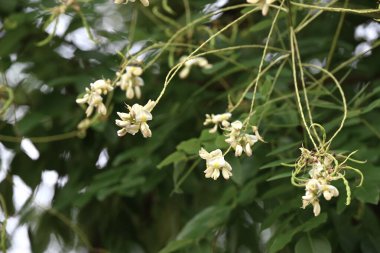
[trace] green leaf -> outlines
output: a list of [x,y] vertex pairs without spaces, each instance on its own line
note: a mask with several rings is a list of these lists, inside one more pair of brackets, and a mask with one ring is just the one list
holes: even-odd
[[205,142],[212,141],[216,138],[216,135],[209,132],[209,130],[206,130],[206,129],[202,131],[199,140],[200,138],[201,142]]
[[379,197],[380,189],[378,183],[371,182],[365,181],[363,185],[355,190],[355,196],[360,200],[366,203],[369,203],[377,205],[379,201]]
[[259,168],[260,170],[270,168],[279,167],[283,166],[280,164],[284,163],[288,163],[293,162],[297,159],[292,158],[290,159],[284,159],[278,160],[268,163],[264,165]]
[[327,215],[328,214],[324,213],[314,218],[313,218],[299,226],[289,231],[283,232],[279,234],[273,235],[276,237],[275,238],[269,249],[269,253],[273,253],[277,252],[287,245],[287,244],[291,242],[293,236],[302,231],[308,232],[309,231],[317,227],[327,221]]
[[332,251],[331,246],[328,240],[324,237],[317,237],[303,236],[297,243],[295,247],[295,253],[306,253],[304,252],[311,253],[331,253]]
[[270,227],[270,226],[278,220],[279,220],[281,216],[285,214],[290,212],[290,211],[300,207],[300,203],[301,201],[297,199],[293,199],[293,200],[288,201],[286,205],[283,205],[281,204],[277,206],[272,210],[270,212],[267,217],[266,217],[262,223],[261,229],[263,230]]
[[177,147],[178,150],[183,151],[188,154],[191,155],[193,155],[198,154],[199,150],[200,150],[201,146],[200,140],[196,138],[192,138],[192,139],[187,140],[180,143]]
[[177,236],[177,240],[190,239],[198,239],[202,238],[209,233],[209,231],[215,228],[220,225],[226,221],[230,213],[231,209],[230,207],[222,206],[210,206],[199,213],[188,222]]
[[38,126],[40,126],[42,122],[47,121],[49,121],[49,118],[45,115],[38,112],[31,112],[19,122],[19,125],[18,130],[19,130],[21,134],[26,134],[31,130]]
[[282,145],[277,148],[273,149],[272,151],[267,154],[267,156],[271,156],[276,155],[290,149],[295,147],[299,147],[301,144],[301,142],[294,142],[296,143],[285,144],[287,145]]
[[266,181],[270,182],[268,181],[273,181],[278,179],[287,178],[291,176],[292,172],[288,171],[290,172],[279,173],[274,176],[271,177],[266,180]]
[[256,180],[252,180],[252,181],[244,185],[244,186],[238,195],[238,203],[244,205],[249,203],[252,202],[257,193],[257,182]]
[[114,186],[105,188],[100,190],[97,194],[97,196],[99,200],[103,200],[108,196],[114,193],[117,193],[123,195],[129,196],[134,195],[137,189],[134,188],[141,186],[146,180],[145,178],[140,176],[141,177],[133,177],[135,178],[126,177],[118,184]]
[[159,253],[169,253],[174,252],[183,248],[189,246],[189,245],[194,243],[194,240],[190,239],[186,239],[182,240],[170,241],[170,243],[161,250],[160,249]]
[[222,135],[218,135],[215,141],[215,144],[218,148],[223,149],[228,148],[229,146],[229,144],[225,142],[226,137]]
[[168,156],[156,166],[158,167],[156,168],[160,169],[166,166],[176,162],[183,161],[187,159],[186,155],[182,152],[180,151],[176,151]]

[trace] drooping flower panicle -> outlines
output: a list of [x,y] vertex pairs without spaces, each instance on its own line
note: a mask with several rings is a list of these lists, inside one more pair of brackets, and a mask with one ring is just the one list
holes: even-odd
[[219,149],[213,151],[209,153],[205,149],[201,148],[199,152],[199,154],[202,159],[206,160],[206,170],[204,171],[206,179],[207,178],[211,178],[215,180],[219,178],[220,174],[226,179],[229,179],[232,175],[232,168],[230,164],[226,161],[225,160],[221,150]]
[[[313,211],[315,216],[319,215],[321,211],[320,198],[322,196],[328,201],[335,197],[339,196],[339,192],[337,188],[330,183],[343,177],[336,169],[339,167],[337,163],[334,163],[333,156],[328,153],[324,153],[312,152],[305,148],[300,148],[301,152],[301,156],[296,163],[296,172],[293,172],[293,181],[299,186],[305,186],[305,194],[302,198],[302,208],[305,209],[308,205],[313,205]],[[307,178],[304,176],[300,178],[295,175],[301,172],[306,174]]]
[[152,133],[147,122],[153,119],[151,112],[155,105],[155,101],[149,100],[145,107],[135,103],[132,107],[128,105],[129,113],[116,112],[122,120],[116,120],[116,125],[122,128],[116,133],[121,137],[128,133],[134,135],[141,130],[143,137],[147,138],[152,136]]
[[90,117],[94,110],[94,108],[96,108],[98,113],[102,115],[106,115],[107,113],[107,109],[103,102],[103,98],[102,95],[106,95],[108,92],[113,90],[113,87],[111,85],[111,81],[107,80],[100,79],[95,82],[90,84],[90,88],[86,88],[86,93],[82,98],[78,98],[75,103],[82,104],[88,104],[88,106],[86,110],[86,117]]

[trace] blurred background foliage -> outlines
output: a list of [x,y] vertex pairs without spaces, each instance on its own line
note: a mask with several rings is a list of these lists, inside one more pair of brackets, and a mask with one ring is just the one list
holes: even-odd
[[[332,150],[344,152],[359,150],[354,157],[368,162],[359,166],[365,177],[363,187],[355,188],[358,179],[348,174],[353,193],[352,205],[345,207],[345,192],[343,183],[336,184],[341,195],[329,202],[322,201],[322,215],[314,217],[310,208],[301,209],[303,190],[290,185],[290,169],[280,163],[293,163],[299,155],[301,146],[312,148],[302,127],[296,104],[290,61],[275,65],[260,79],[252,124],[257,124],[266,142],[255,145],[252,157],[237,159],[230,154],[226,157],[233,167],[233,178],[228,181],[221,179],[215,181],[204,178],[204,164],[197,155],[201,146],[209,150],[226,146],[222,134],[212,135],[203,128],[204,114],[226,111],[228,98],[235,103],[242,91],[257,74],[263,48],[246,48],[215,53],[205,56],[214,67],[206,71],[195,67],[187,79],[175,77],[154,113],[154,119],[150,125],[154,136],[144,140],[140,135],[117,138],[116,111],[125,111],[125,102],[142,104],[158,95],[170,68],[212,35],[253,7],[245,6],[208,17],[184,30],[164,49],[165,43],[180,29],[190,22],[222,7],[244,4],[243,0],[217,1],[202,0],[154,1],[145,9],[139,2],[116,6],[108,0],[79,1],[80,13],[70,8],[62,15],[55,35],[43,25],[50,17],[49,9],[60,3],[49,0],[0,0],[0,70],[2,74],[0,96],[2,107],[9,96],[4,87],[10,88],[15,96],[0,122],[0,140],[3,148],[15,154],[8,166],[2,151],[2,174],[0,190],[3,201],[1,218],[3,232],[6,219],[17,218],[18,226],[26,228],[32,252],[276,252],[380,252],[379,186],[380,182],[380,116],[379,26],[371,15],[346,14],[328,68],[332,70],[365,49],[373,48],[334,73],[341,82],[348,102],[348,119],[344,128],[332,144]],[[139,58],[144,66],[158,54],[163,53],[143,74],[145,84],[141,101],[126,101],[124,91],[115,88],[107,117],[99,118],[83,136],[79,136],[75,126],[84,118],[84,111],[74,102],[87,85],[101,78],[114,79],[122,60],[121,55],[130,56],[151,45],[157,45]],[[338,128],[342,115],[341,99],[332,80],[321,81],[322,73],[305,67],[308,93],[315,122],[322,124],[330,135]],[[342,14],[325,11],[297,34],[302,60],[325,65]],[[241,45],[264,45],[276,11],[272,8],[265,18],[257,11],[231,27],[202,48],[201,52]],[[269,45],[284,50],[279,52],[270,49],[264,68],[279,56],[290,51],[287,13],[281,13]],[[252,90],[234,114],[234,119],[245,119],[250,107]],[[306,15],[314,15],[318,12],[293,6],[293,22],[298,25]],[[350,8],[364,9],[377,8],[375,0],[347,1]],[[20,145],[22,138],[28,138],[40,153],[33,160]],[[25,183],[32,191],[20,205],[15,179]],[[8,229],[5,234],[6,248],[16,247],[19,242]],[[45,204],[35,200],[40,191],[49,188],[52,197]],[[48,187],[43,176],[47,171],[56,176]],[[92,42],[85,28],[84,17],[97,43]],[[358,30],[371,26],[376,27],[361,37]],[[341,7],[344,1],[337,1],[332,6]],[[303,1],[317,6],[319,1]],[[44,46],[36,45],[45,40]]]

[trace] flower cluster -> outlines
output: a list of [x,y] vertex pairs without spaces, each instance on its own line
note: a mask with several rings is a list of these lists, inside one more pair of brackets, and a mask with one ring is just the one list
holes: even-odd
[[332,160],[325,159],[324,164],[317,160],[313,162],[312,168],[309,172],[310,178],[307,182],[305,186],[305,194],[302,198],[303,203],[302,208],[305,209],[310,203],[313,207],[313,211],[315,216],[319,215],[321,210],[319,202],[319,198],[322,194],[328,202],[333,197],[338,197],[339,193],[338,189],[329,183],[333,179],[330,175],[328,169]]
[[248,156],[252,156],[252,146],[258,141],[264,141],[258,132],[258,128],[255,126],[252,127],[252,132],[255,134],[249,134],[242,130],[243,128],[243,124],[241,121],[237,120],[231,123],[228,120],[232,117],[231,113],[224,113],[222,114],[206,114],[206,120],[204,121],[204,125],[214,124],[214,126],[208,131],[211,133],[215,133],[219,127],[225,131],[226,138],[225,140],[235,152],[235,156],[241,156],[243,152]]
[[[262,138],[258,132],[258,128],[255,126],[252,127],[252,132],[255,134],[250,134],[246,133],[243,129],[243,124],[241,121],[237,120],[231,123],[229,121],[232,115],[231,113],[227,112],[228,113],[216,114],[206,114],[206,118],[203,124],[206,125],[214,125],[209,131],[211,133],[216,133],[219,128],[224,131],[226,137],[225,142],[229,144],[231,149],[235,150],[235,156],[241,156],[244,151],[248,157],[252,155],[252,146],[258,141],[264,142]],[[210,178],[217,179],[220,174],[220,170],[221,170],[225,180],[232,176],[232,169],[229,163],[225,161],[221,150],[217,149],[209,153],[202,148],[199,152],[200,157],[206,160],[207,169],[205,170],[206,178]],[[227,152],[230,150],[229,148]]]
[[253,4],[257,4],[258,6],[262,11],[262,15],[265,16],[266,16],[269,10],[270,4],[271,4],[277,0],[247,0],[247,2]]
[[263,142],[263,138],[259,135],[258,130],[256,126],[252,127],[252,128],[254,135],[250,134],[248,134],[242,131],[243,126],[242,122],[237,120],[232,123],[231,124],[228,128],[226,128],[227,133],[226,136],[229,137],[225,140],[235,151],[235,156],[241,156],[244,151],[247,156],[252,156],[252,149],[251,147],[259,140]]
[[[346,205],[349,205],[351,200],[351,188],[345,176],[345,171],[349,170],[356,173],[360,176],[360,182],[357,186],[361,186],[363,181],[363,174],[357,169],[345,163],[349,160],[356,163],[365,163],[361,161],[350,158],[357,151],[355,151],[347,155],[336,153],[331,153],[326,149],[325,140],[322,138],[319,148],[314,151],[311,151],[305,148],[300,148],[301,154],[294,165],[291,165],[294,169],[291,180],[292,184],[298,187],[305,187],[305,195],[301,197],[303,203],[302,208],[305,209],[308,205],[313,205],[313,211],[315,216],[319,216],[321,209],[319,199],[322,195],[328,201],[335,197],[339,196],[339,192],[337,188],[331,184],[332,182],[338,180],[343,180],[347,194],[346,201]],[[322,132],[325,133],[323,127],[321,127]]]
[[[126,4],[130,1],[131,2],[135,2],[135,0],[114,0],[114,3],[117,4]],[[140,1],[145,7],[149,6],[149,0],[140,0]]]
[[151,113],[152,110],[155,105],[155,101],[149,100],[145,107],[135,103],[132,107],[128,105],[129,113],[116,112],[122,120],[116,120],[116,125],[122,128],[116,133],[121,137],[128,133],[134,135],[141,130],[142,135],[146,138],[151,137],[152,133],[147,122],[148,121],[152,120],[153,117]]
[[143,71],[141,67],[137,66],[128,66],[125,71],[127,71],[123,74],[118,72],[116,74],[120,79],[116,84],[118,87],[119,85],[122,90],[126,91],[126,96],[128,99],[132,99],[135,97],[139,99],[141,96],[141,89],[140,87],[144,85],[144,81],[143,80],[140,76],[142,75]]
[[195,57],[188,60],[186,60],[188,56],[183,56],[180,58],[180,62],[183,63],[184,61],[184,66],[179,75],[180,78],[183,79],[187,78],[193,65],[199,66],[200,67],[204,69],[209,69],[213,66],[209,63],[208,63],[207,59],[203,57]]
[[203,124],[206,126],[206,125],[213,124],[214,126],[213,128],[209,130],[210,133],[214,133],[216,132],[218,127],[220,124],[224,127],[227,127],[231,124],[227,121],[231,118],[232,114],[230,113],[224,113],[222,114],[216,114],[218,115],[210,114],[206,114],[206,119]]
[[86,88],[86,93],[82,98],[78,98],[75,103],[82,104],[88,104],[88,106],[86,110],[86,117],[90,117],[96,107],[98,114],[105,115],[107,114],[107,109],[103,102],[103,98],[102,95],[106,95],[108,92],[113,90],[113,88],[109,80],[105,80],[101,79],[95,82],[90,84],[90,88]]
[[201,158],[206,160],[206,170],[204,171],[206,179],[207,178],[211,178],[215,180],[219,177],[221,173],[225,179],[229,179],[232,175],[232,168],[230,164],[226,161],[225,160],[221,150],[219,149],[213,151],[209,153],[204,149],[202,148],[199,152],[199,154]]

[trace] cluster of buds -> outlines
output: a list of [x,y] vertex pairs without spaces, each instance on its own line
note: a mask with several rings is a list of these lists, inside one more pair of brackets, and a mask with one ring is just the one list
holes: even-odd
[[132,107],[128,105],[129,113],[116,112],[122,120],[116,120],[116,125],[122,128],[116,133],[121,137],[128,133],[134,135],[141,130],[142,135],[146,138],[151,137],[152,133],[147,122],[148,121],[152,120],[153,117],[151,113],[152,110],[155,105],[155,101],[149,100],[145,107],[135,103]]
[[140,76],[142,75],[143,71],[142,67],[136,66],[128,66],[125,71],[127,71],[123,74],[118,72],[116,74],[120,79],[116,84],[118,87],[119,85],[122,90],[126,91],[126,96],[128,99],[132,99],[135,97],[139,99],[141,96],[141,89],[140,87],[144,85],[144,81],[143,80]]
[[243,126],[242,122],[237,120],[230,124],[230,126],[226,128],[227,134],[226,133],[227,139],[225,140],[235,151],[235,155],[236,157],[241,156],[244,151],[247,156],[252,156],[252,147],[256,142],[260,140],[260,141],[265,142],[264,141],[258,132],[258,128],[255,126],[252,127],[253,135],[252,134],[248,134],[242,131]]
[[204,149],[202,148],[199,152],[199,154],[201,158],[206,160],[206,170],[204,171],[206,179],[207,178],[211,178],[215,180],[219,178],[220,174],[226,179],[229,179],[232,175],[232,168],[230,164],[226,161],[225,160],[221,150],[219,149],[213,151],[209,153]]
[[277,0],[247,0],[247,2],[253,4],[257,4],[258,6],[262,11],[262,15],[265,16],[266,16],[269,10],[270,5],[276,1]]
[[208,63],[207,59],[203,57],[195,57],[188,60],[185,60],[189,57],[187,56],[183,56],[180,58],[180,62],[185,64],[179,75],[180,78],[183,79],[187,78],[193,65],[199,66],[200,67],[204,69],[209,69],[213,66],[209,63]]
[[100,79],[95,82],[90,84],[90,88],[86,88],[86,92],[84,96],[81,98],[76,99],[76,103],[81,104],[88,104],[88,106],[86,110],[86,117],[90,117],[96,107],[98,114],[105,115],[107,114],[107,109],[103,102],[103,98],[102,95],[106,95],[109,92],[113,90],[110,80],[106,80]]
[[[131,2],[135,2],[135,0],[114,0],[114,3],[117,4],[126,4],[130,1]],[[145,7],[149,6],[149,0],[140,0],[140,1]]]

